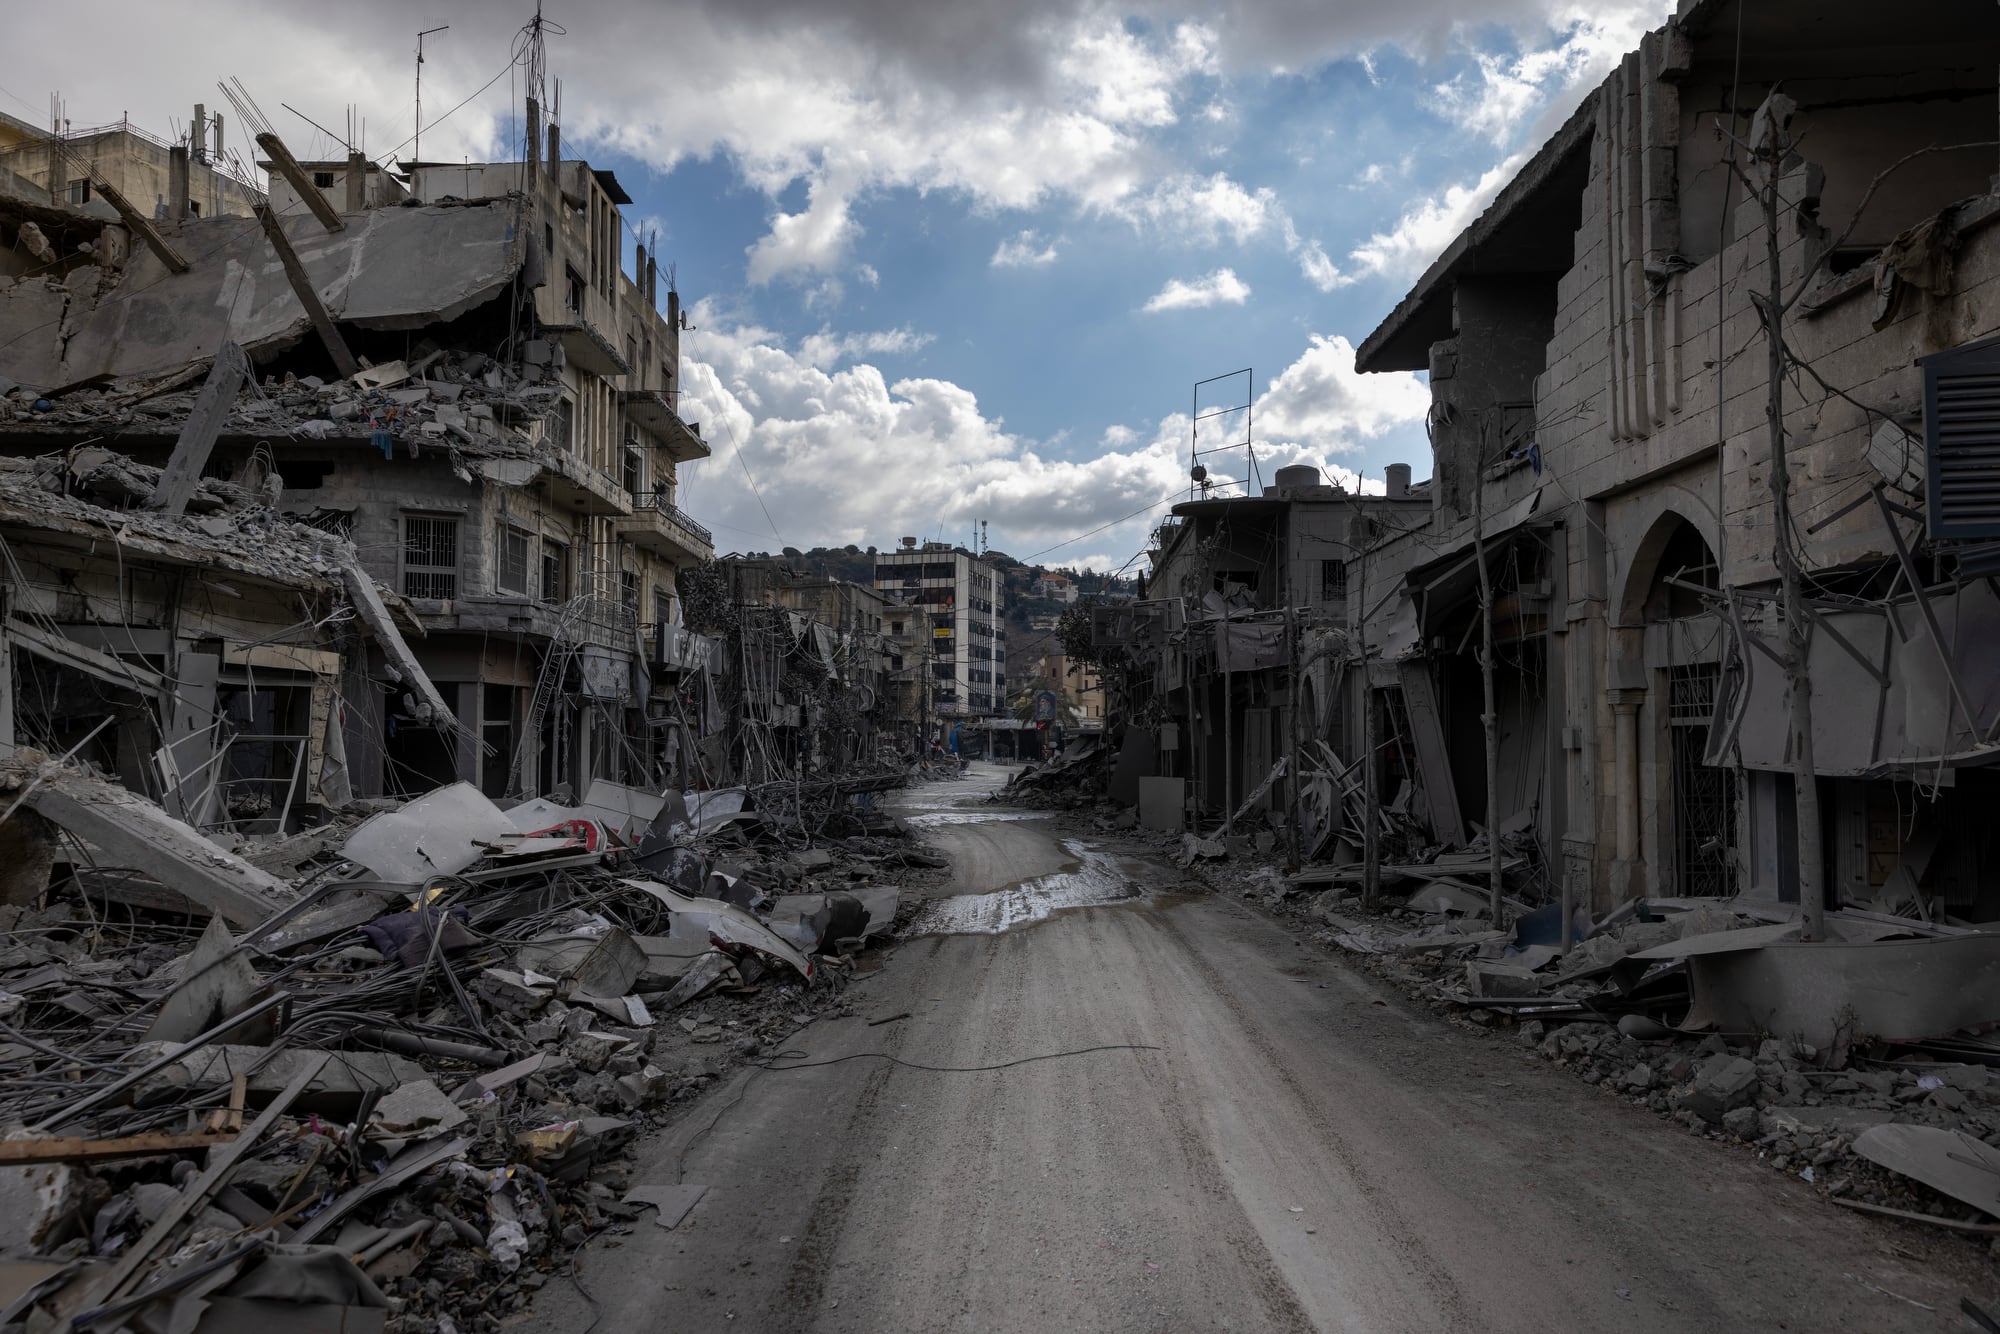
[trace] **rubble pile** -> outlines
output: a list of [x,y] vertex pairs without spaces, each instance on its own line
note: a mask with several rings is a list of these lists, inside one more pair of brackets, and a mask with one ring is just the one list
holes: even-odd
[[[2000,1238],[2000,1202],[1986,1158],[2000,1163],[2000,1038],[1986,1027],[1892,1040],[1877,1036],[1866,993],[1842,1006],[1832,1032],[1816,1042],[1797,1029],[1707,1023],[1732,975],[1701,973],[1699,960],[1747,956],[1798,942],[1797,906],[1756,900],[1636,899],[1599,921],[1576,912],[1567,953],[1561,947],[1560,910],[1508,903],[1519,914],[1506,930],[1487,920],[1485,895],[1462,884],[1435,882],[1402,885],[1379,911],[1363,912],[1356,890],[1321,889],[1322,871],[1287,877],[1266,866],[1251,874],[1211,871],[1208,878],[1297,921],[1316,937],[1459,1023],[1507,1036],[1592,1085],[1675,1121],[1692,1133],[1743,1143],[1773,1169],[1800,1177],[1837,1204]],[[1851,945],[1984,940],[1968,929],[1850,909],[1826,914],[1829,936]],[[1883,1149],[1889,1138],[1914,1141],[1918,1170],[1928,1154],[1943,1170],[1913,1173],[1912,1155]]]
[[121,543],[141,552],[185,556],[193,554],[222,568],[302,580],[336,580],[357,561],[353,547],[343,537],[282,516],[260,493],[216,478],[201,478],[185,516],[171,517],[142,508],[158,484],[159,470],[97,446],[82,445],[64,453],[28,458],[0,458],[0,517],[31,520],[36,526],[103,539],[110,527]]
[[993,795],[993,801],[1037,809],[1079,810],[1099,804],[1112,805],[1103,796],[1116,755],[1093,736],[1085,736],[1061,753],[1010,774],[1007,783]]
[[[867,943],[891,934],[901,897],[893,877],[937,863],[871,803],[899,774],[802,789],[764,811],[755,790],[654,794],[598,780],[575,803],[536,798],[504,810],[464,783],[286,840],[237,839],[248,861],[211,844],[214,874],[282,875],[285,905],[251,926],[139,910],[84,873],[60,880],[45,901],[0,907],[0,1198],[0,1251],[17,1277],[0,1326],[237,1330],[323,1319],[342,1329],[489,1331],[566,1264],[586,1238],[671,1204],[671,1184],[632,1180],[632,1139],[740,1060],[771,1052],[821,1012],[839,1008],[845,979],[872,964]],[[37,792],[84,780],[38,756],[0,774],[0,800],[33,810]]]
[[[400,450],[415,459],[425,447],[489,453],[520,449],[542,440],[544,419],[554,410],[561,384],[545,375],[551,358],[547,341],[531,340],[521,365],[510,365],[478,351],[446,350],[425,338],[408,358],[366,367],[350,377],[329,380],[315,375],[266,375],[234,399],[221,430],[227,435],[283,436],[295,439],[366,438],[391,459]],[[0,380],[0,425],[72,434],[78,429],[172,436],[190,416],[208,365],[204,360],[163,377],[140,378],[46,392]]]

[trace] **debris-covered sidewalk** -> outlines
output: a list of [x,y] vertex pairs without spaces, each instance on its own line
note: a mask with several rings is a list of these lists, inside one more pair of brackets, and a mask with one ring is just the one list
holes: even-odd
[[[8,946],[0,956],[0,1252],[5,1258],[0,1327],[227,1331],[302,1326],[365,1330],[489,1330],[563,1267],[588,1236],[649,1206],[685,1208],[630,1177],[624,1146],[739,1059],[772,1049],[839,999],[870,943],[892,933],[902,885],[931,875],[938,863],[874,804],[901,773],[661,796],[599,780],[571,805],[538,798],[504,810],[465,783],[287,838],[239,839],[233,852],[77,766],[26,752],[0,773],[7,816],[51,864],[57,844],[82,851],[44,900],[5,906]],[[152,853],[105,857],[149,874],[91,868],[90,854],[123,840]],[[180,909],[135,906],[134,878]]]

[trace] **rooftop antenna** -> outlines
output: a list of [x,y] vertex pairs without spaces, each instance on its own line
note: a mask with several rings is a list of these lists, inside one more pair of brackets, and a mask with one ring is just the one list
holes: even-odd
[[447,30],[450,25],[442,25],[436,28],[420,31],[417,35],[417,43],[415,81],[416,123],[412,139],[412,164],[422,162],[420,151],[421,121],[421,79],[424,60],[423,47],[424,37]]
[[281,102],[281,107],[303,120],[317,130],[343,146],[351,154],[354,150],[353,144],[347,139],[328,129],[288,104]]
[[[1255,479],[1261,486],[1261,477],[1254,454],[1252,419],[1255,394],[1253,368],[1245,369],[1197,381],[1194,387],[1190,429],[1190,498],[1199,490],[1204,499],[1222,479],[1213,479],[1203,458],[1241,448],[1246,452],[1248,480]],[[1207,386],[1240,379],[1244,382],[1243,401],[1204,407],[1202,390]],[[1210,430],[1228,430],[1227,438],[1206,448],[1202,447],[1201,432],[1205,421],[1233,417],[1241,413],[1243,427],[1240,438],[1227,422]],[[1211,395],[1230,394],[1229,390],[1211,391]]]

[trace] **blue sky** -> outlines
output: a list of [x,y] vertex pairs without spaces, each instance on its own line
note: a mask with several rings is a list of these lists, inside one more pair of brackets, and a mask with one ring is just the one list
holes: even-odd
[[[906,532],[962,538],[984,517],[996,548],[1103,567],[1127,563],[1186,477],[1189,394],[1198,378],[1254,367],[1260,456],[1379,477],[1394,460],[1429,471],[1421,421],[1428,394],[1416,376],[1354,374],[1351,349],[1639,34],[1667,17],[1666,1],[1464,0],[1222,0],[1209,6],[1021,0],[1009,7],[893,0],[740,0],[724,5],[598,0],[544,9],[564,30],[545,45],[569,146],[621,176],[635,229],[654,230],[699,328],[683,340],[687,417],[701,422],[716,455],[685,470],[683,501],[727,549],[893,542]],[[0,97],[16,115],[36,114],[58,90],[77,125],[131,116],[171,134],[222,77],[240,76],[268,110],[281,101],[334,126],[354,107],[379,153],[412,124],[409,52],[416,27],[452,26],[426,42],[424,156],[500,157],[523,90],[513,15],[465,0],[325,7],[227,0],[195,36],[164,7],[115,0],[90,69],[64,68],[58,89],[25,55],[65,41],[52,12],[0,59]],[[317,137],[301,120],[279,113],[301,150]]]

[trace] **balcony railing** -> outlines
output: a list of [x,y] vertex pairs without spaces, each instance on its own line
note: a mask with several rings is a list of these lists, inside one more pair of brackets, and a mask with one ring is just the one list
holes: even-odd
[[699,538],[703,544],[713,547],[713,538],[711,532],[666,500],[663,494],[656,492],[632,492],[632,505],[635,512],[655,512],[680,525]]

